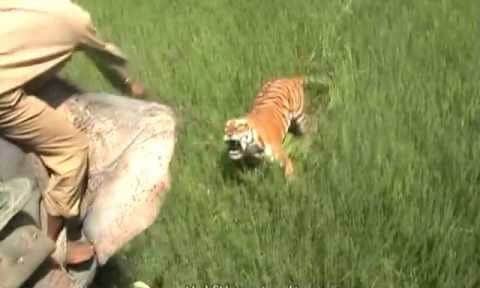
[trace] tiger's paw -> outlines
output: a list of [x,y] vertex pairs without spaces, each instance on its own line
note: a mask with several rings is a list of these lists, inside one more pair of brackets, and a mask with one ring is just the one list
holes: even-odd
[[293,178],[294,174],[294,169],[292,161],[289,158],[284,165],[284,174],[287,179],[289,179]]

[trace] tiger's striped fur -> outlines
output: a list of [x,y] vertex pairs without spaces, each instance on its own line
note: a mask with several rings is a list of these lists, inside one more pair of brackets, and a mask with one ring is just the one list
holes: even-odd
[[246,157],[262,158],[265,157],[272,161],[278,161],[283,168],[286,176],[292,175],[294,171],[292,161],[282,147],[285,137],[289,131],[299,136],[305,132],[305,123],[304,107],[305,103],[304,86],[311,83],[316,82],[315,78],[303,77],[286,78],[274,79],[266,82],[256,96],[249,113],[244,117],[232,119],[228,120],[225,125],[224,136],[224,140],[228,145],[230,159],[237,160]]

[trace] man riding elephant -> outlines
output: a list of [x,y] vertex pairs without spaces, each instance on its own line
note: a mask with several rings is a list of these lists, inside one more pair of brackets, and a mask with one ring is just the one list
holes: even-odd
[[[88,167],[88,143],[85,135],[64,118],[62,114],[35,96],[36,89],[58,72],[71,57],[75,51],[84,51],[95,63],[104,76],[118,89],[134,96],[141,96],[145,93],[143,87],[139,82],[130,80],[126,68],[127,60],[115,46],[100,39],[97,35],[89,14],[77,5],[68,0],[1,0],[0,5],[0,69],[0,136],[20,146],[37,154],[50,173],[49,182],[42,198],[42,206],[46,213],[46,233],[55,242],[66,220],[78,217],[80,204],[85,187],[86,175]],[[68,241],[66,262],[59,265],[80,263],[92,258],[94,254],[93,246],[88,242]]]

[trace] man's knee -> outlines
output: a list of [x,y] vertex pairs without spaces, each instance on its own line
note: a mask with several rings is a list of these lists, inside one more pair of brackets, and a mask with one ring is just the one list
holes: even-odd
[[77,133],[72,137],[74,138],[72,142],[73,142],[74,148],[73,146],[74,151],[75,149],[78,150],[79,153],[83,153],[84,154],[88,152],[89,144],[88,138],[86,134],[81,131],[77,130]]

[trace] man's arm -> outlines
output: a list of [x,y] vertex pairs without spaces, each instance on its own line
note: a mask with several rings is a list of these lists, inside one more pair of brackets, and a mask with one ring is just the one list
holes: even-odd
[[97,36],[95,27],[90,23],[82,34],[83,34],[80,49],[84,51],[90,59],[92,59],[103,76],[116,88],[125,93],[138,97],[144,96],[145,91],[141,83],[132,79],[128,70],[128,61],[126,57],[115,45],[103,41]]

